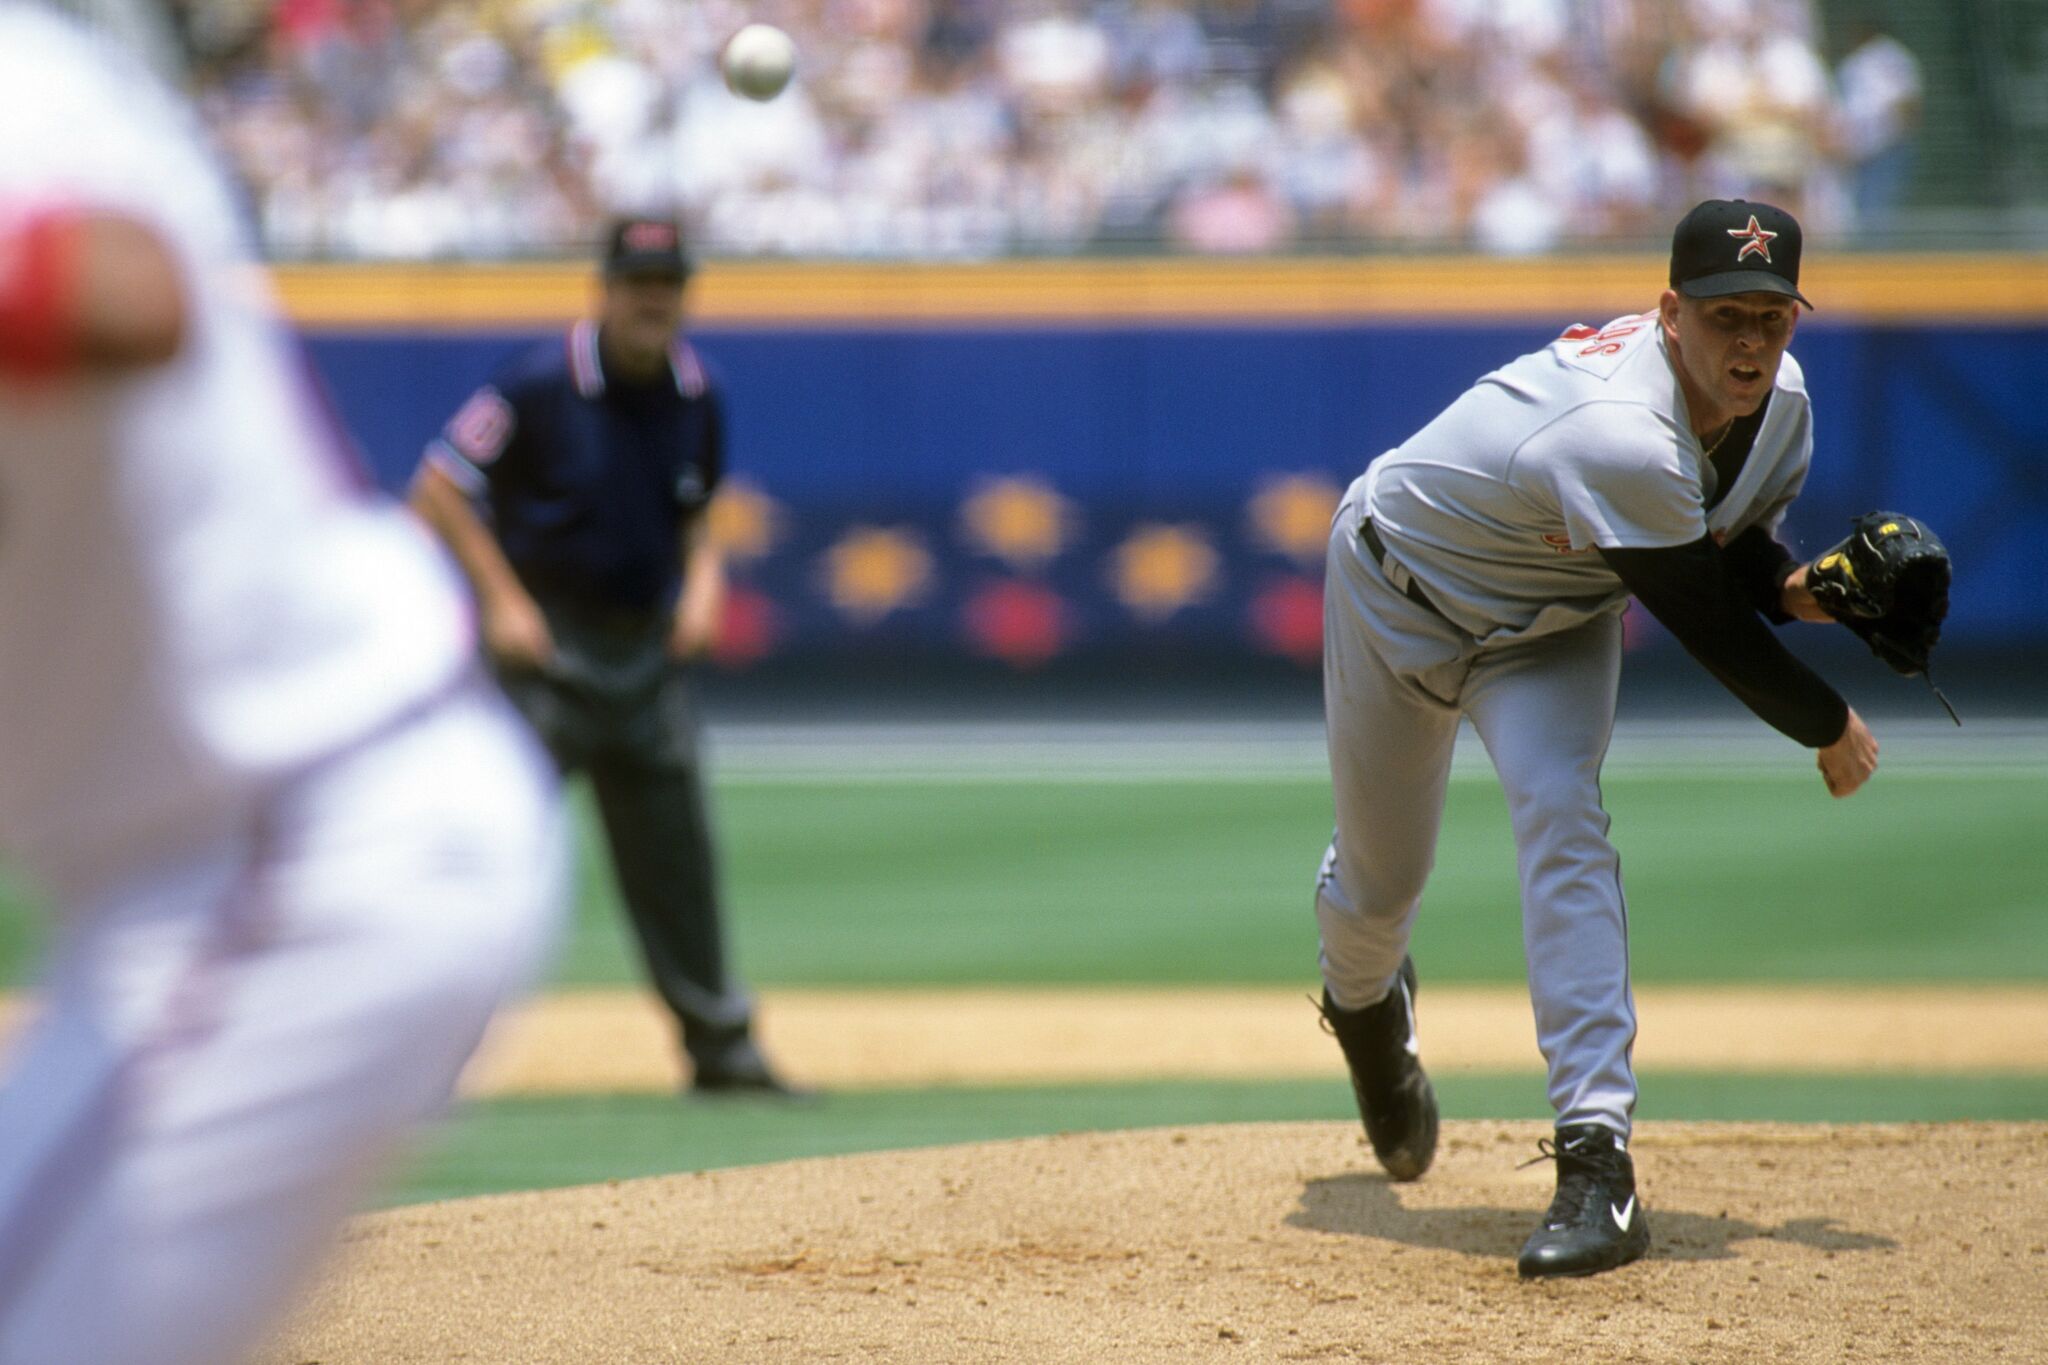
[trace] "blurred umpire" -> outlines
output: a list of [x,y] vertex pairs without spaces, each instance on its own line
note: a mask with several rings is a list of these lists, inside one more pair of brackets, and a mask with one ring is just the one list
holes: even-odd
[[698,725],[685,666],[710,644],[724,600],[723,558],[707,533],[705,513],[725,463],[720,392],[679,328],[690,263],[674,222],[642,218],[618,222],[608,235],[598,317],[516,359],[462,406],[427,452],[411,493],[414,505],[450,546],[476,591],[485,646],[507,692],[544,739],[564,772],[586,771],[595,791],[616,871],[653,983],[678,1019],[697,1092],[793,1093],[772,1071],[752,1037],[751,1001],[726,964],[716,863],[698,757]]

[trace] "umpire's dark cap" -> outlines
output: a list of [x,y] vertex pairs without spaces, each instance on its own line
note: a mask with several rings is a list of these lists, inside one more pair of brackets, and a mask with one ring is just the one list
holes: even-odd
[[691,275],[692,265],[678,224],[672,219],[648,217],[629,217],[616,221],[609,232],[603,262],[606,277],[645,277],[673,279],[680,283]]
[[1800,225],[1790,214],[1771,204],[1739,200],[1707,200],[1690,211],[1678,224],[1673,237],[1669,284],[1682,295],[1695,299],[1714,298],[1749,292],[1767,292],[1790,296],[1810,308],[1814,306],[1797,289],[1802,240]]

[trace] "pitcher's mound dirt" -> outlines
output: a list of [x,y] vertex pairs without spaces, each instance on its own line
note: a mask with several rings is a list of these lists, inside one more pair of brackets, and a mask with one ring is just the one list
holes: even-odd
[[1914,1126],[1645,1125],[1634,1144],[1656,1243],[1649,1261],[1586,1281],[1519,1283],[1512,1258],[1552,1191],[1549,1163],[1517,1170],[1547,1128],[1529,1123],[1449,1123],[1436,1169],[1416,1185],[1388,1184],[1351,1124],[1276,1124],[1080,1135],[791,1163],[401,1209],[356,1223],[343,1262],[269,1364],[669,1365],[673,1362],[1183,1362],[1192,1361],[2031,1362],[2048,1359],[2048,1123]]

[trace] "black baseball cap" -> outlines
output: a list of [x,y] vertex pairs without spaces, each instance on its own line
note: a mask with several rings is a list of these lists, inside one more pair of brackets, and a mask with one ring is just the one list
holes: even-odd
[[1812,305],[1797,289],[1802,240],[1800,225],[1788,212],[1767,203],[1738,200],[1708,200],[1696,206],[1680,221],[1673,236],[1669,284],[1686,298],[1714,298],[1749,292],[1768,292],[1791,296],[1811,309]]
[[603,262],[606,277],[637,276],[664,277],[682,281],[690,277],[692,266],[678,225],[672,218],[630,217],[616,221],[609,230]]

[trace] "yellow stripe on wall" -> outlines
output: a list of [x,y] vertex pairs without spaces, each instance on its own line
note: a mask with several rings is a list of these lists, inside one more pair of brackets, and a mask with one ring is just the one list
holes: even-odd
[[[1664,282],[1664,257],[1637,255],[1504,261],[1445,256],[1287,259],[1250,261],[1097,259],[945,265],[710,262],[692,287],[691,314],[701,322],[739,326],[989,323],[1106,324],[1133,322],[1333,322],[1406,319],[1598,321],[1653,306]],[[591,301],[592,268],[574,265],[290,266],[275,275],[290,316],[308,328],[442,330],[554,325],[583,314]],[[1959,254],[1905,256],[1815,255],[1801,285],[1826,320],[2048,322],[2048,256]]]

